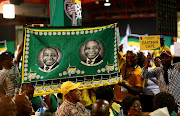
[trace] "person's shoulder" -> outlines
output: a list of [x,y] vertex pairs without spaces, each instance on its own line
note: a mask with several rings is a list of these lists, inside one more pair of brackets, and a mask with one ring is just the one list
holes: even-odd
[[102,60],[104,58],[100,55],[95,59],[100,60]]
[[85,107],[82,103],[78,102],[77,101],[77,105],[81,107],[85,108]]
[[63,102],[57,110],[58,111],[62,111],[66,109],[67,111],[68,106],[69,105],[65,103],[67,102]]
[[102,59],[103,57],[100,55],[97,57]]
[[51,70],[53,70],[57,68],[58,66],[59,68],[59,63],[57,62],[52,66]]
[[176,62],[178,63],[173,64],[174,68],[176,68],[180,69],[180,62]]
[[136,72],[142,72],[140,65],[139,67],[138,65],[135,69]]
[[54,66],[55,67],[60,64],[57,62],[56,62]]
[[55,113],[55,116],[67,116],[68,115],[66,110],[62,109],[60,105],[60,108],[57,109]]
[[44,65],[39,68],[44,69]]
[[1,86],[4,81],[6,77],[6,74],[4,70],[1,70],[0,73],[0,84]]
[[6,73],[4,69],[0,70],[0,76],[4,76]]
[[78,102],[75,104],[80,105],[84,105],[82,103]]
[[103,57],[99,55],[95,60],[95,64],[96,63],[100,62],[103,58]]

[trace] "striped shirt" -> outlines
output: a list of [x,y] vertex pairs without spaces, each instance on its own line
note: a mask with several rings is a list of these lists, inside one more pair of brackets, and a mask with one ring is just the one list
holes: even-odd
[[[6,72],[7,71],[9,75],[12,79],[16,79],[16,74],[14,72],[13,68],[11,69],[6,69],[6,70],[5,72],[5,69],[1,70],[0,73],[0,85],[3,86],[3,87],[5,91],[7,96],[14,96],[15,94],[15,90],[16,86],[15,88],[16,85],[11,81],[6,73]],[[17,75],[20,82],[20,77],[19,72],[20,71],[16,70]]]
[[169,68],[167,72],[168,72],[168,80],[169,84],[166,84],[164,77],[165,70],[164,72],[163,67],[159,67],[155,68],[153,70],[147,71],[149,70],[144,70],[142,74],[142,77],[147,78],[149,78],[156,77],[157,79],[160,90],[160,92],[168,92],[173,95],[176,102],[180,102],[180,90],[179,92],[180,86],[180,63],[174,63],[176,64],[172,64],[170,68]]

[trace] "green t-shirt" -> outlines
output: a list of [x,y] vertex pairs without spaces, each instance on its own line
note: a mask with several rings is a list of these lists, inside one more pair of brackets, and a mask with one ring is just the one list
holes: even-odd
[[37,97],[33,97],[31,100],[32,105],[33,104],[36,104],[41,102],[41,99],[38,95]]
[[172,111],[171,116],[177,116],[177,113],[174,111]]

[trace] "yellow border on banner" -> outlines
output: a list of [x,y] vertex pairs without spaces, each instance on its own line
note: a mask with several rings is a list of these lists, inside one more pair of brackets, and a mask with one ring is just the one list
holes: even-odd
[[23,56],[22,69],[22,84],[24,81],[24,61],[25,53],[25,49],[26,37],[26,29],[28,28],[25,28],[24,43],[23,52]]
[[4,48],[0,48],[0,51],[3,51],[7,49],[6,47],[2,47]]
[[[60,28],[57,30],[41,30],[28,28],[26,29],[34,31],[38,31],[42,32],[43,31],[47,32],[58,31],[79,31],[88,30],[101,29],[105,27],[111,26],[116,24],[118,23],[113,23],[115,24],[111,24],[106,26],[91,28],[79,29],[65,29],[61,30]],[[25,32],[25,34],[26,34],[26,33]]]
[[[56,93],[60,93],[62,91],[57,92],[51,91],[52,92],[47,92],[37,93],[34,89],[34,92],[33,97],[45,95],[50,94]],[[101,87],[99,86],[91,86],[87,87],[79,88],[79,90],[88,89],[96,88]],[[106,84],[108,85],[113,85],[118,83],[117,79],[116,81],[112,83],[106,82],[108,83],[101,85],[102,86],[106,86]]]

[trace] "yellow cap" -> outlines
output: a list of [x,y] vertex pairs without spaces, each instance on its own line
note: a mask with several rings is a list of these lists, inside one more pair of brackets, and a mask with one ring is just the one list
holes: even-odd
[[67,81],[63,83],[61,87],[61,92],[64,96],[65,95],[70,91],[78,88],[80,84],[81,83],[75,84],[70,81]]

